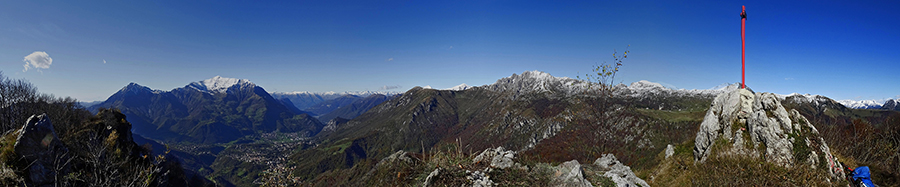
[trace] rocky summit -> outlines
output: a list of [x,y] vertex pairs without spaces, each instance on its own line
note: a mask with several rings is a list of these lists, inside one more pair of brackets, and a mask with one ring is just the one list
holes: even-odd
[[841,165],[832,154],[830,149],[814,125],[796,110],[786,110],[778,96],[771,93],[757,93],[744,89],[739,89],[720,94],[714,99],[701,124],[696,136],[693,150],[695,159],[698,163],[702,163],[711,157],[740,157],[759,158],[776,165],[788,168],[797,167],[827,167],[828,174],[834,179],[841,179],[844,175]]

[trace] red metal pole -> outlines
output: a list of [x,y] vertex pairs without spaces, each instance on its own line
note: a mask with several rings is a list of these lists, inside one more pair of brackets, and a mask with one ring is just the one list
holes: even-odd
[[741,24],[741,28],[742,46],[742,89],[746,88],[745,79],[745,25],[746,17],[745,6],[742,6],[742,11],[741,15],[742,19]]

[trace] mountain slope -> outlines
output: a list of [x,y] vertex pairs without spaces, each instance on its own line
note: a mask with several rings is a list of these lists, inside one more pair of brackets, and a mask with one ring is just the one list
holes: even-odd
[[889,110],[900,111],[900,102],[899,102],[896,100],[888,100],[879,108],[882,109]]
[[326,114],[322,115],[318,118],[321,121],[330,121],[335,118],[352,119],[364,113],[370,109],[384,102],[397,96],[398,95],[388,96],[380,94],[376,94],[363,98],[361,98],[353,102],[346,105],[340,107]]
[[217,77],[210,79],[192,83],[184,87],[166,91],[152,90],[134,83],[130,84],[111,96],[105,101],[90,108],[92,110],[99,108],[117,108],[127,115],[135,126],[135,132],[150,138],[168,141],[192,141],[210,143],[231,141],[243,136],[263,132],[270,132],[274,131],[291,132],[301,131],[310,136],[318,132],[324,125],[306,114],[298,114],[293,110],[271,96],[262,88],[246,80]]
[[880,109],[882,105],[883,102],[880,102],[876,100],[862,100],[858,101],[854,100],[840,100],[838,102],[849,108],[858,109]]
[[[355,95],[345,95],[340,97],[322,102],[305,109],[305,110],[316,114],[321,115],[327,114],[339,108],[352,103],[363,98],[363,97]],[[328,121],[326,120],[320,120],[323,121]]]
[[[687,127],[699,122],[699,117],[684,119],[670,120],[663,116],[679,115],[702,116],[703,107],[709,104],[710,96],[704,95],[687,97],[633,98],[627,96],[610,100],[591,95],[589,88],[576,86],[588,84],[577,80],[561,77],[554,77],[542,72],[530,71],[500,79],[494,84],[470,88],[462,91],[428,89],[416,87],[396,98],[387,101],[348,121],[318,135],[318,142],[292,156],[297,176],[312,178],[325,171],[368,167],[373,159],[381,159],[398,150],[420,153],[447,146],[458,146],[460,150],[479,150],[501,146],[510,150],[526,150],[524,157],[549,162],[565,161],[575,159],[595,159],[604,151],[628,151],[637,153],[618,155],[628,163],[644,158],[636,156],[659,152],[665,145],[664,136],[678,141],[687,140],[690,131]],[[638,109],[624,104],[636,101],[647,101],[640,106],[653,106],[653,110]],[[675,111],[656,112],[661,102],[666,109]],[[668,132],[677,129],[687,133]]]
[[347,95],[353,95],[361,97],[365,97],[376,94],[391,95],[395,95],[400,92],[387,92],[365,91],[361,91],[359,92],[278,92],[270,93],[273,97],[280,100],[283,99],[287,99],[291,101],[297,108],[301,109],[305,109],[326,101],[338,98]]

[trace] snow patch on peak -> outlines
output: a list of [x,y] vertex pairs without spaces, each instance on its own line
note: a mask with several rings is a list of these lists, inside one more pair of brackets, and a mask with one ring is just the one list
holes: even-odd
[[667,87],[660,83],[657,83],[645,80],[632,83],[630,86],[625,87],[624,85],[616,86],[626,88],[617,91],[621,94],[625,94],[634,97],[644,97],[650,95],[669,94],[686,95],[715,96],[721,93],[728,92],[740,89],[740,83],[735,83],[731,84],[725,83],[709,89],[693,89],[689,90],[685,89],[676,89],[673,87]]
[[[548,73],[536,70],[531,70],[533,71],[527,71],[523,72],[520,76],[527,78],[529,78],[541,80],[551,80],[558,79],[558,78],[553,76]],[[558,77],[561,78],[569,78],[567,77]],[[511,76],[512,77],[516,75]]]
[[472,87],[464,83],[461,84],[450,88],[449,88],[443,90],[447,90],[460,91],[465,90],[470,88]]
[[879,100],[844,100],[836,101],[839,103],[849,108],[860,109],[877,109],[881,108],[883,103],[891,99],[881,99]]
[[219,76],[215,76],[215,77],[201,81],[192,83],[188,86],[196,89],[200,91],[215,93],[224,93],[230,88],[236,86],[254,86],[256,85],[246,79],[227,78]]
[[427,86],[421,87],[424,89],[434,89],[429,85],[425,85]]
[[580,93],[588,88],[589,83],[565,77],[555,77],[546,72],[536,71],[527,71],[520,74],[514,74],[511,76],[499,79],[494,84],[481,86],[490,90],[503,92],[507,91],[515,93],[518,95],[524,94],[530,92],[552,92],[563,93],[570,95]]
[[791,93],[786,95],[776,94],[780,99],[784,99],[788,97],[795,97],[793,96],[801,97],[808,101],[811,101],[818,97],[822,97],[824,96],[810,94],[806,93],[808,94]]
[[648,81],[646,80],[640,80],[642,81],[635,82],[630,85],[629,88],[634,89],[644,89],[661,88],[659,89],[665,88],[662,84]]

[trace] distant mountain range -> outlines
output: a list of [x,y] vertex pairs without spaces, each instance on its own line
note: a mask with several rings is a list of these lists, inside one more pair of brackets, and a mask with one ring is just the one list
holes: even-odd
[[897,104],[900,100],[896,99],[884,99],[880,100],[843,100],[837,101],[849,108],[860,109],[880,109],[900,111],[900,108],[897,107]]
[[[649,151],[651,147],[664,148],[661,142],[651,142],[660,130],[673,127],[650,128],[637,121],[606,121],[604,116],[641,115],[636,113],[607,109],[618,105],[622,102],[633,103],[640,108],[693,111],[701,112],[708,108],[709,102],[716,94],[739,88],[739,84],[729,84],[713,90],[678,90],[664,87],[658,84],[646,81],[635,82],[629,86],[619,85],[615,91],[624,98],[611,101],[606,101],[592,93],[596,88],[588,87],[589,83],[565,77],[555,77],[541,71],[528,71],[499,79],[494,84],[471,87],[466,85],[444,90],[416,87],[367,111],[359,116],[348,121],[339,120],[330,122],[317,137],[318,147],[297,152],[292,158],[297,164],[297,176],[313,177],[318,173],[333,169],[353,167],[358,162],[372,158],[377,159],[383,158],[396,151],[424,152],[431,148],[458,144],[462,150],[479,150],[499,146],[512,150],[532,150],[545,151],[559,149],[556,143],[571,144],[594,142],[608,142],[629,143],[635,146],[622,146],[615,148],[624,150],[643,149]],[[592,134],[587,137],[563,129],[596,128],[601,135]],[[599,107],[583,107],[594,104]]]
[[[389,96],[398,94],[401,92],[390,92],[368,91],[362,91],[354,92],[350,91],[346,92],[312,92],[298,91],[296,92],[275,92],[270,94],[277,99],[288,99],[293,103],[296,108],[309,111],[310,110],[306,108],[312,107],[323,102],[339,98],[340,97],[350,95],[360,97],[366,97],[371,95],[380,94]],[[321,112],[317,115],[323,115]],[[336,109],[337,107],[333,108]]]
[[[493,84],[478,86],[461,85],[442,90],[416,87],[404,93],[364,92],[335,92],[317,93],[307,92],[269,93],[248,80],[218,77],[196,82],[168,91],[154,90],[132,82],[104,101],[88,108],[93,111],[99,108],[117,108],[127,115],[135,133],[157,140],[221,145],[220,151],[202,153],[205,161],[191,168],[206,168],[213,159],[213,172],[234,184],[252,184],[255,178],[245,176],[259,174],[271,166],[256,164],[256,157],[248,158],[239,155],[268,155],[293,167],[294,175],[307,181],[327,171],[366,170],[372,164],[398,150],[422,153],[455,145],[460,150],[480,150],[501,146],[509,150],[521,151],[524,158],[546,161],[590,158],[602,151],[630,154],[621,158],[625,162],[633,162],[658,153],[669,143],[690,141],[713,99],[719,94],[739,89],[740,83],[723,84],[709,89],[675,89],[647,81],[616,85],[611,98],[600,97],[592,83],[565,77],[555,77],[541,71],[528,71],[499,79]],[[779,96],[787,107],[799,109],[805,115],[826,116],[837,111],[844,115],[853,111],[845,105],[824,96],[792,94]],[[269,152],[247,153],[257,151],[246,146],[273,147],[284,144],[285,149],[277,154]],[[897,108],[898,102],[891,100],[878,107]],[[245,164],[254,165],[252,171],[242,172]],[[285,133],[301,134],[295,137]]]
[[104,101],[89,108],[92,112],[100,108],[117,108],[127,115],[130,122],[134,124],[133,131],[149,138],[168,141],[186,141],[210,143],[228,142],[243,136],[252,134],[277,131],[282,132],[302,132],[308,136],[315,135],[324,125],[313,117],[286,106],[280,101],[274,98],[262,88],[245,79],[222,78],[218,76],[210,79],[191,83],[184,87],[169,91],[153,90],[147,87],[134,83],[127,85]]

